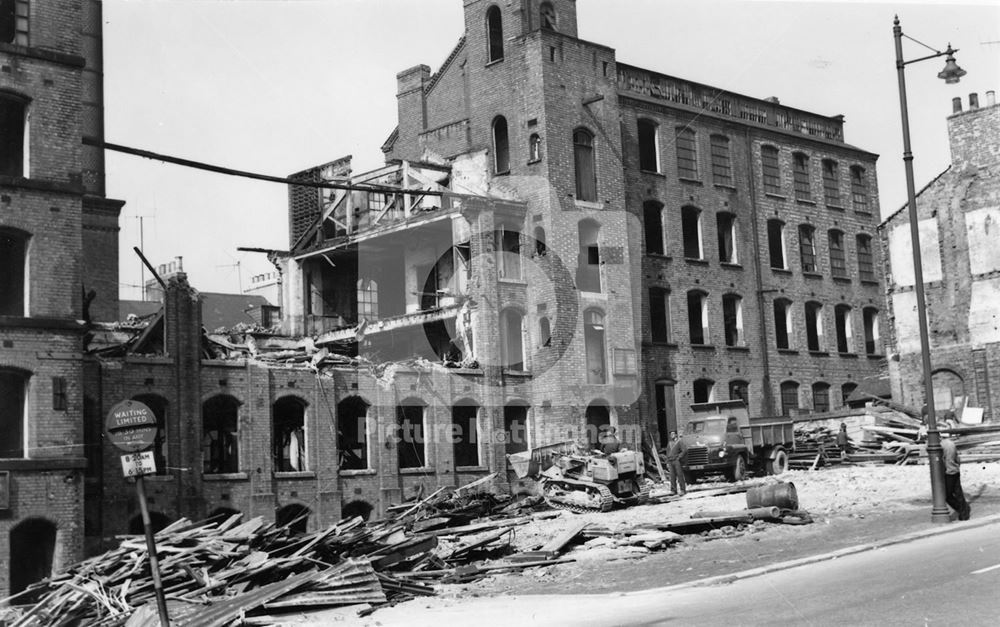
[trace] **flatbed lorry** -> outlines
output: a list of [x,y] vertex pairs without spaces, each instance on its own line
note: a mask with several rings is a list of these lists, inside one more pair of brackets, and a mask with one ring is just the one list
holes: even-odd
[[770,475],[782,474],[788,467],[788,454],[794,451],[794,425],[791,417],[751,418],[743,401],[723,401],[690,405],[695,415],[687,424],[682,438],[687,447],[682,463],[686,481],[691,484],[704,474],[722,472],[729,481],[739,481],[745,479],[749,470]]

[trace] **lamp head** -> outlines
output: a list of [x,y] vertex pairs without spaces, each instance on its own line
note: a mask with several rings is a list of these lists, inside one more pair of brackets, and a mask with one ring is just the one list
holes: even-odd
[[946,56],[946,64],[943,70],[939,72],[938,77],[944,80],[946,84],[953,84],[958,83],[961,77],[968,73],[958,66],[954,57],[954,51],[949,44],[948,48],[945,52]]

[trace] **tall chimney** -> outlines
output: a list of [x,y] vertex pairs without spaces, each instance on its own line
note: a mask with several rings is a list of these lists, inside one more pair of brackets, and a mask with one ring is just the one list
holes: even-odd
[[952,100],[953,110],[953,114],[961,113],[963,109],[962,100],[960,97],[953,97]]
[[970,110],[979,108],[978,93],[969,93],[969,104]]

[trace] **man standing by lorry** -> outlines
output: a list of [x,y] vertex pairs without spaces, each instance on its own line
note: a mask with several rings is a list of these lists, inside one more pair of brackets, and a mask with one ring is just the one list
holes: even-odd
[[677,431],[670,431],[667,453],[667,459],[670,476],[671,487],[670,494],[676,494],[678,482],[680,486],[680,495],[686,495],[686,484],[682,465],[684,461],[684,457],[687,447],[682,438],[678,437]]

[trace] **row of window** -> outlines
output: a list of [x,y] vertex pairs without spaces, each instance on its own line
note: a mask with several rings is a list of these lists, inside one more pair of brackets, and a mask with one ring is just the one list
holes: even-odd
[[[806,411],[827,412],[838,408],[831,397],[833,388],[829,383],[822,381],[815,382],[808,388],[811,392],[811,398],[806,402],[800,401],[801,386],[798,382],[789,380],[780,383],[780,414],[786,416]],[[717,383],[710,379],[699,379],[693,382],[693,403],[713,402],[717,400]],[[750,401],[749,382],[742,380],[733,380],[728,383],[729,400],[743,400],[749,407]],[[857,387],[855,382],[846,382],[839,387],[839,407],[846,407],[848,399]]]
[[[694,206],[684,206],[681,210],[681,232],[684,258],[705,260],[702,217],[703,211]],[[646,201],[643,207],[644,237],[647,254],[664,254],[666,249],[665,210],[662,204],[656,201]],[[737,216],[730,212],[717,212],[716,217],[716,228],[719,262],[735,264],[739,263]],[[771,219],[767,222],[769,262],[772,269],[789,269],[787,250],[786,224],[778,219]],[[801,224],[798,229],[798,238],[802,272],[814,274],[821,273],[818,258],[816,229],[811,224]],[[829,229],[827,235],[829,253],[830,273],[835,278],[848,278],[847,257],[844,232],[838,229]],[[874,263],[872,235],[856,234],[855,239],[859,280],[871,282],[877,282]]]
[[[813,352],[825,352],[834,347],[838,353],[854,353],[853,326],[853,308],[845,303],[834,306],[834,336],[832,345],[824,332],[824,304],[810,300],[803,306],[806,349]],[[689,342],[693,345],[711,345],[711,317],[709,311],[709,294],[701,290],[689,290],[686,295],[686,306]],[[655,343],[669,343],[673,341],[671,318],[671,292],[664,288],[652,287],[648,290],[651,341]],[[742,296],[731,293],[722,295],[722,328],[725,347],[743,347],[747,345],[744,330]],[[794,325],[792,300],[778,298],[773,304],[776,349],[793,350]],[[873,307],[863,307],[862,313],[864,353],[870,355],[881,354],[878,309]]]
[[[697,132],[688,126],[677,126],[675,130],[675,146],[678,177],[685,179],[700,180]],[[661,173],[659,126],[654,120],[640,118],[637,122],[638,153],[640,170]],[[711,134],[709,138],[711,178],[715,185],[734,187],[730,139],[723,134]],[[778,147],[765,145],[761,147],[762,181],[765,193],[781,195],[783,190]],[[810,156],[801,152],[793,152],[792,157],[793,164],[792,179],[794,196],[797,200],[814,202],[811,180]],[[822,159],[821,164],[824,203],[831,207],[841,208],[846,200],[842,197],[840,177],[840,164],[832,159]],[[859,165],[849,167],[851,204],[856,211],[870,212],[865,168]]]

